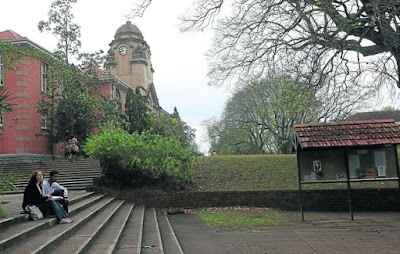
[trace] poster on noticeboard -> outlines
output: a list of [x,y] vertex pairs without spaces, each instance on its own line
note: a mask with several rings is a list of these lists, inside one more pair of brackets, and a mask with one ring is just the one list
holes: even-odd
[[315,172],[319,172],[322,171],[322,165],[320,160],[314,160],[313,163],[313,169]]

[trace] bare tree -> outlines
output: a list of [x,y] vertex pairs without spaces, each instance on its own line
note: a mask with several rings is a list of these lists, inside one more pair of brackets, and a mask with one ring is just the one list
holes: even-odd
[[[210,53],[211,68],[209,72],[211,84],[217,85],[228,82],[235,82],[244,76],[257,76],[267,71],[279,61],[294,61],[305,66],[303,75],[310,82],[320,85],[322,75],[315,76],[316,69],[327,75],[332,75],[336,73],[344,74],[341,81],[354,85],[361,85],[361,83],[355,84],[354,80],[359,80],[360,76],[369,77],[371,73],[378,86],[386,82],[396,82],[399,87],[400,63],[400,34],[399,30],[400,14],[400,0],[194,0],[192,11],[180,17],[183,22],[182,31],[201,30],[211,26],[215,27],[216,35],[213,48]],[[140,15],[151,4],[152,0],[136,0],[141,3],[135,11]]]

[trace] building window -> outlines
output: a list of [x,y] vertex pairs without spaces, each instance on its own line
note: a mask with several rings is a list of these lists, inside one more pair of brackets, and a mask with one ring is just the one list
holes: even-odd
[[47,116],[41,116],[41,129],[47,129]]
[[42,62],[41,67],[41,90],[42,92],[46,92],[47,90],[47,83],[46,74],[48,67],[48,65],[46,63]]
[[3,86],[4,84],[4,78],[3,71],[4,71],[3,69],[2,56],[0,56],[0,86]]
[[113,97],[117,99],[121,99],[121,95],[119,89],[117,88],[115,88],[113,93]]
[[3,114],[0,114],[0,128],[2,128],[4,123],[3,122],[3,118],[4,120]]

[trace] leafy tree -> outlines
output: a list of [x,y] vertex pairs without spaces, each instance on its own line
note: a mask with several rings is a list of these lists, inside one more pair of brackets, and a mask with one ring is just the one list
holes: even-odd
[[57,46],[55,53],[57,55],[68,65],[70,61],[71,56],[77,56],[81,47],[81,43],[79,39],[81,34],[80,27],[73,21],[74,17],[72,10],[72,4],[77,3],[77,0],[56,0],[51,4],[51,8],[48,14],[48,21],[39,21],[38,27],[41,32],[47,31],[55,35],[58,41]]
[[151,129],[153,133],[161,135],[165,137],[173,137],[180,141],[183,145],[185,147],[193,151],[197,151],[198,149],[197,145],[195,141],[195,129],[191,128],[186,122],[182,121],[175,106],[174,111],[171,115],[165,112],[161,112],[157,114],[150,115],[150,123]]
[[[393,81],[399,85],[400,65],[400,32],[398,24],[400,19],[399,0],[339,0],[335,1],[315,0],[304,1],[292,0],[269,0],[265,1],[255,0],[194,0],[192,11],[187,11],[182,17],[183,25],[182,30],[202,30],[210,26],[215,27],[216,35],[213,47],[210,53],[211,61],[210,80],[215,84],[239,80],[244,77],[260,76],[271,69],[279,62],[284,63],[285,67],[300,66],[305,80],[316,84],[324,83],[325,76],[342,76],[341,80],[337,80],[336,85],[364,85],[367,80],[356,81],[362,76],[373,82],[378,86]],[[144,11],[150,4],[152,0],[136,0],[138,6],[133,11],[134,15],[142,15]]]
[[[330,91],[331,87],[328,85],[320,87],[309,86],[301,83],[287,76],[274,77],[260,81],[252,81],[237,90],[227,102],[220,120],[213,120],[206,124],[212,150],[217,150],[220,154],[229,153],[240,154],[291,153],[291,140],[294,134],[293,124],[308,122],[333,121],[346,118],[360,103],[365,96],[361,94],[354,95],[342,91],[341,96],[337,96],[339,93]],[[336,96],[331,96],[332,92]]]
[[[81,46],[80,37],[80,27],[74,21],[74,17],[72,13],[72,6],[78,0],[55,0],[51,5],[47,21],[40,21],[38,26],[41,32],[51,32],[58,40],[57,48],[55,51],[56,59],[49,56],[44,60],[48,63],[48,67],[46,71],[45,76],[47,83],[47,89],[43,94],[38,106],[38,112],[47,117],[49,125],[49,132],[43,134],[48,135],[50,141],[55,142],[63,141],[67,138],[66,134],[75,135],[82,141],[95,129],[102,124],[106,123],[105,119],[113,115],[112,121],[116,124],[120,124],[117,120],[118,113],[121,108],[120,106],[110,107],[110,103],[105,103],[96,84],[98,80],[98,72],[105,60],[101,51],[93,53],[82,53],[79,51]],[[81,61],[76,65],[71,63],[72,59]]]
[[245,130],[239,130],[234,126],[230,126],[229,123],[224,123],[222,119],[211,118],[203,122],[207,129],[207,134],[209,139],[210,145],[209,153],[211,154],[214,151],[221,155],[244,154],[250,154],[251,147],[248,141],[248,136]]
[[130,133],[136,132],[141,133],[145,130],[149,128],[149,120],[147,102],[146,98],[140,93],[140,89],[138,87],[134,90],[129,87],[126,97],[125,109],[125,113],[127,116],[129,123],[129,129]]

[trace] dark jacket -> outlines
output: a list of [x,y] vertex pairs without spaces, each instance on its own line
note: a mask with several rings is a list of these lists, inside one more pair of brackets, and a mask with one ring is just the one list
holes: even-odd
[[41,211],[42,209],[42,212],[45,212],[47,206],[46,202],[47,198],[42,196],[38,189],[34,183],[29,183],[27,187],[25,188],[22,207],[24,210],[26,206],[29,205],[35,205],[40,208]]

